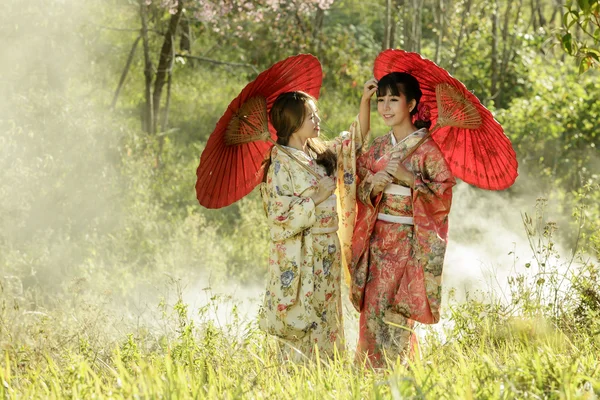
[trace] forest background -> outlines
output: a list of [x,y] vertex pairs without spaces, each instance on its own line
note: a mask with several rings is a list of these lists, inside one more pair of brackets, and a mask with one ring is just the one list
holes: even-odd
[[[265,383],[249,359],[271,360],[273,343],[257,332],[254,319],[267,271],[268,229],[257,192],[223,210],[204,210],[194,198],[195,170],[207,139],[230,101],[259,72],[292,54],[313,53],[323,64],[324,78],[319,104],[325,136],[331,137],[348,128],[357,113],[363,84],[372,74],[373,60],[382,49],[397,48],[419,52],[445,68],[478,96],[503,126],[517,153],[520,174],[514,187],[496,194],[458,183],[450,223],[450,243],[445,272],[447,312],[445,332],[431,330],[425,360],[434,360],[445,346],[457,346],[465,360],[438,359],[434,365],[464,366],[464,381],[432,374],[437,368],[426,363],[409,371],[397,365],[398,380],[380,381],[375,373],[354,386],[358,372],[337,373],[339,388],[358,398],[368,394],[429,396],[490,388],[476,396],[533,393],[549,397],[600,389],[598,358],[578,358],[598,347],[600,306],[598,259],[600,244],[600,72],[600,7],[598,1],[526,0],[295,0],[215,1],[193,0],[7,0],[0,7],[0,344],[7,361],[0,363],[0,393],[10,396],[78,396],[84,390],[102,395],[153,395],[181,390],[182,395],[269,397],[289,392]],[[539,372],[540,364],[504,369],[501,357],[488,360],[466,353],[476,343],[498,349],[498,334],[526,360],[549,338],[550,372]],[[294,367],[283,374],[303,396],[310,392],[298,377],[315,372]],[[215,361],[219,353],[240,343],[243,350],[230,364]],[[337,386],[319,374],[312,383],[328,394]],[[482,362],[492,371],[475,385],[471,374],[481,370]],[[386,134],[385,126],[373,115],[373,135]],[[143,387],[134,377],[141,375],[155,379]],[[531,376],[516,378],[511,371],[531,371]],[[350,331],[356,315],[347,309]],[[353,351],[355,332],[350,332],[348,347]],[[562,347],[580,340],[586,346]],[[241,377],[253,370],[254,381]],[[479,354],[492,354],[486,346]]]

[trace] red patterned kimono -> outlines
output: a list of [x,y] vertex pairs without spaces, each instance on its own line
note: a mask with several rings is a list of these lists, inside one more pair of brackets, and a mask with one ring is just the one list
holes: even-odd
[[351,300],[356,309],[361,312],[357,354],[359,359],[366,356],[373,367],[385,366],[385,357],[395,360],[397,356],[404,357],[409,347],[414,321],[427,324],[437,323],[440,317],[441,283],[443,264],[447,240],[448,218],[455,181],[448,166],[436,144],[430,139],[426,140],[403,164],[416,175],[414,189],[398,185],[394,182],[375,198],[371,200],[372,178],[375,173],[385,168],[389,160],[390,151],[395,147],[403,155],[410,151],[425,134],[425,129],[415,132],[396,144],[392,133],[376,139],[370,149],[357,160],[357,170],[359,178],[358,197],[358,215],[353,238],[351,272]]

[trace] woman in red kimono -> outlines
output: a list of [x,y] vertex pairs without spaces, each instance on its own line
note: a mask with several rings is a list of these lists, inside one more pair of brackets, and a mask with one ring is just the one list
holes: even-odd
[[358,186],[358,213],[353,241],[351,271],[351,301],[360,313],[360,321],[357,359],[362,361],[366,357],[370,365],[377,368],[385,366],[386,358],[394,362],[398,356],[403,360],[410,346],[415,321],[427,324],[437,323],[440,319],[441,279],[447,240],[448,218],[455,181],[441,152],[433,140],[427,139],[402,163],[402,158],[413,149],[426,133],[430,123],[418,113],[421,91],[417,80],[411,74],[394,72],[385,76],[378,82],[373,79],[366,83],[361,103],[359,118],[361,132],[366,136],[370,123],[370,98],[377,91],[378,111],[391,132],[375,139],[370,149],[357,160]]

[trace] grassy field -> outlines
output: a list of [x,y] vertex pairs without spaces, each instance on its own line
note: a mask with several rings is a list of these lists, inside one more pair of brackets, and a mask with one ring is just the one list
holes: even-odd
[[[210,320],[197,323],[186,315],[186,306],[180,302],[174,306],[178,320],[172,327],[171,334],[156,334],[140,328],[114,341],[98,342],[92,325],[77,325],[71,320],[72,330],[57,321],[58,315],[21,315],[18,320],[7,319],[7,314],[15,314],[5,300],[3,314],[3,358],[0,369],[1,393],[6,399],[27,398],[267,398],[295,399],[388,398],[498,398],[507,399],[522,398],[591,399],[600,389],[600,374],[598,336],[577,330],[566,331],[543,319],[512,318],[501,320],[487,307],[474,304],[452,307],[454,327],[443,335],[430,331],[422,347],[422,354],[404,365],[391,362],[387,370],[373,371],[353,364],[351,352],[341,354],[333,360],[313,359],[303,365],[281,364],[276,357],[278,342],[257,330],[253,323],[235,323],[220,327]],[[20,333],[6,332],[17,327],[24,328]]]
[[[424,399],[595,399],[600,391],[600,324],[598,320],[598,268],[593,264],[579,264],[576,273],[567,273],[548,252],[553,246],[551,229],[529,235],[540,264],[528,266],[527,273],[515,273],[509,278],[510,302],[502,301],[494,293],[474,293],[465,301],[448,301],[443,322],[439,327],[420,327],[420,353],[404,364],[390,359],[387,369],[375,371],[353,363],[353,343],[333,359],[309,358],[304,364],[282,363],[278,358],[279,341],[259,331],[253,318],[242,314],[240,302],[228,296],[215,295],[206,289],[208,299],[193,310],[183,300],[184,294],[179,281],[170,281],[175,301],[164,300],[150,309],[154,321],[125,317],[96,299],[88,299],[74,287],[70,295],[55,300],[62,305],[51,311],[29,311],[21,307],[22,297],[10,295],[19,289],[19,282],[3,278],[0,323],[0,344],[3,354],[0,364],[1,398],[74,398],[167,398],[347,399],[413,398]],[[349,331],[355,330],[356,316],[350,314],[346,322]]]

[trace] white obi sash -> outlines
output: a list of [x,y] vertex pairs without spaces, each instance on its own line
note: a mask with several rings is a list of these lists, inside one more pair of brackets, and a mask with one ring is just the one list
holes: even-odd
[[[402,224],[413,225],[413,217],[402,216],[398,216],[387,214],[379,213],[377,219],[387,222]],[[407,187],[401,185],[393,184],[388,184],[384,190],[384,193],[397,196],[411,196],[411,189]]]

